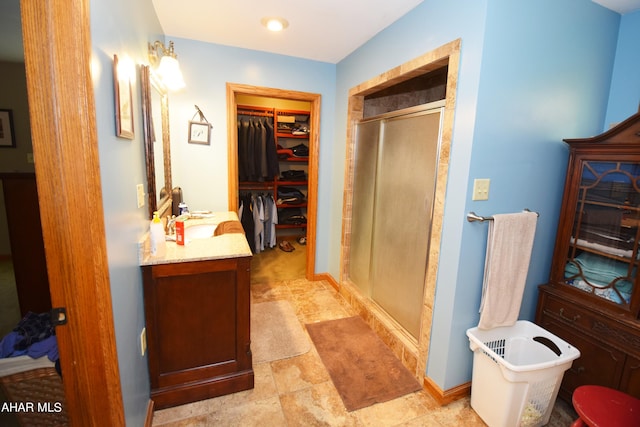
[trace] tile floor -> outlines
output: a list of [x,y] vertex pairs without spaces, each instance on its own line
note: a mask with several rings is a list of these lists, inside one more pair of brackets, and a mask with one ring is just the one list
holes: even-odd
[[[347,412],[313,345],[308,353],[295,357],[266,363],[254,364],[255,388],[251,390],[180,406],[156,411],[154,415],[153,426],[262,426],[402,426],[406,427],[421,426],[486,426],[470,407],[468,397],[441,408],[430,395],[423,391],[407,395],[397,399],[351,412]],[[310,282],[304,279],[292,279],[265,283],[252,283],[252,303],[257,303],[278,300],[287,300],[292,304],[302,324],[350,316],[355,314],[334,289],[326,281]],[[558,399],[549,425],[554,427],[569,426],[576,416],[572,408]]]

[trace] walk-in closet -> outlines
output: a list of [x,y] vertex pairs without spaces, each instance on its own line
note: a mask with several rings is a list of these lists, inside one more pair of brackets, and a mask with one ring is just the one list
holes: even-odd
[[317,167],[317,119],[313,117],[316,107],[313,100],[283,97],[281,93],[270,93],[271,89],[266,89],[267,93],[259,94],[237,93],[234,98],[233,109],[235,125],[235,146],[230,145],[230,157],[234,157],[235,167],[233,177],[230,171],[230,182],[237,186],[230,190],[236,199],[236,208],[254,256],[253,275],[262,274],[261,270],[266,267],[274,274],[283,269],[273,264],[277,258],[279,264],[286,264],[286,269],[300,271],[304,275],[309,275],[309,261],[313,267],[313,251],[307,246],[315,241]]

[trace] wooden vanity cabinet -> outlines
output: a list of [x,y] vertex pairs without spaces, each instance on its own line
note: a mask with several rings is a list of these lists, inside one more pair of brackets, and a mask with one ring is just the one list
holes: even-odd
[[144,297],[148,348],[148,359],[151,387],[151,398],[156,409],[174,406],[253,388],[254,380],[250,342],[250,257],[149,265],[143,266]]
[[574,389],[581,385],[594,384],[614,388],[640,398],[640,287],[638,269],[640,262],[640,112],[601,135],[582,139],[565,139],[571,149],[549,283],[540,286],[536,323],[580,349],[581,355],[564,375],[559,395],[569,402]]

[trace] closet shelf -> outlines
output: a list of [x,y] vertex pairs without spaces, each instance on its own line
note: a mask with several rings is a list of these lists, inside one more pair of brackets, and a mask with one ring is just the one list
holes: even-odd
[[276,229],[291,229],[302,228],[306,228],[306,223],[302,223],[304,224],[276,224]]
[[272,190],[276,187],[275,186],[273,181],[267,181],[263,182],[239,182],[239,189],[242,190]]
[[308,181],[304,180],[305,181],[296,181],[282,180],[278,180],[278,185],[283,186],[308,186]]
[[301,203],[286,203],[276,204],[277,208],[290,208],[303,207],[307,207],[308,203],[307,202],[303,202]]
[[296,139],[309,139],[309,134],[299,135],[290,133],[276,132],[276,136],[279,138]]
[[278,159],[280,160],[278,161],[287,162],[301,162],[308,163],[309,159],[308,157],[296,157],[288,156],[290,157]]

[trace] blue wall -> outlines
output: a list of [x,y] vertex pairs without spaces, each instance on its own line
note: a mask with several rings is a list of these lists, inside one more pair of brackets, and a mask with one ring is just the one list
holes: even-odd
[[[335,102],[335,65],[327,63],[171,37],[166,38],[174,41],[187,87],[181,91],[169,94],[170,106],[172,165],[172,184],[182,188],[185,201],[191,209],[219,211],[228,209],[227,127],[226,122],[226,82],[321,94],[321,109],[318,200],[318,223],[316,255],[316,272],[326,272],[329,249],[327,240],[328,208],[331,202],[329,190],[332,180],[332,168],[330,157],[333,150],[333,106]],[[195,114],[194,104],[199,106],[205,116],[213,125],[210,145],[188,144],[188,122]]]
[[[94,86],[101,175],[109,268],[118,359],[125,415],[128,426],[144,426],[150,390],[146,356],[141,356],[139,336],[144,326],[144,314],[141,273],[139,265],[137,245],[138,239],[148,230],[148,207],[137,208],[135,184],[146,183],[146,175],[140,99],[139,70],[137,64],[147,64],[147,43],[158,38],[162,31],[152,6],[151,0],[131,2],[126,0],[92,0],[91,5],[91,27],[93,51],[92,75]],[[113,54],[118,54],[119,61],[132,64],[133,81],[134,141],[115,137],[114,109]]]
[[[589,1],[560,0],[510,2],[506,0],[472,1],[459,0],[451,2],[426,1],[338,64],[336,139],[345,134],[347,92],[349,88],[458,37],[463,40],[443,233],[427,373],[443,390],[470,381],[472,356],[465,333],[467,328],[477,325],[486,245],[487,224],[467,223],[465,216],[471,209],[483,215],[519,211],[526,207],[540,213],[535,247],[520,318],[533,320],[538,285],[548,279],[567,157],[562,138],[597,134],[604,119],[620,16]],[[474,178],[491,178],[490,200],[481,202],[471,202],[471,191]],[[334,186],[334,204],[339,204],[342,187],[342,181]],[[335,206],[332,218],[338,225],[342,207]],[[331,262],[331,274],[339,267],[338,251]],[[331,242],[338,247],[339,239],[336,233]]]
[[640,50],[638,46],[640,39],[640,11],[623,15],[621,20],[617,50],[614,66],[611,88],[606,118],[603,130],[609,129],[610,125],[620,122],[639,111],[640,95]]
[[[448,338],[432,343],[427,374],[445,389],[469,381],[472,360],[464,330],[477,324],[485,257],[487,224],[471,223],[462,220],[466,212],[474,211],[482,215],[513,212],[527,208],[540,213],[529,272],[519,319],[534,320],[537,300],[537,286],[548,280],[567,162],[567,149],[561,139],[599,133],[604,117],[615,50],[619,15],[590,2],[561,1],[553,0],[518,2],[498,0],[489,2],[488,7],[476,121],[466,195],[466,207],[463,212],[448,212],[445,222],[454,221],[462,230],[462,243],[460,253],[446,253],[445,257],[455,259],[456,282],[442,281],[449,272],[445,271],[439,276],[432,334]],[[471,201],[474,178],[491,178],[489,201]],[[442,297],[451,302],[448,307],[440,303]]]

